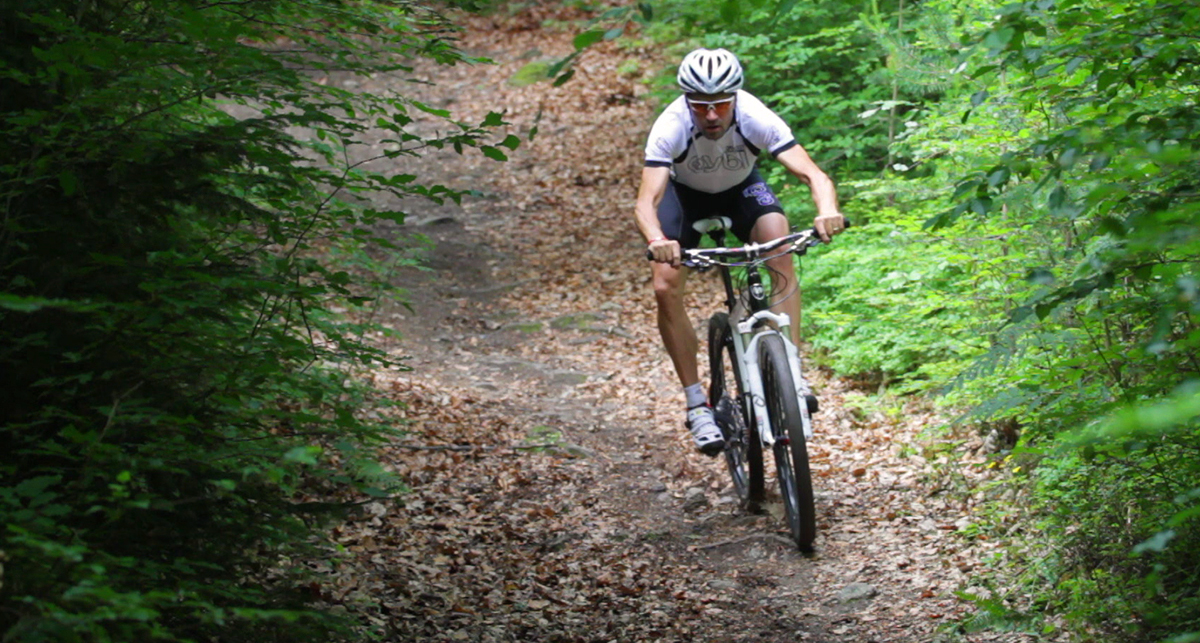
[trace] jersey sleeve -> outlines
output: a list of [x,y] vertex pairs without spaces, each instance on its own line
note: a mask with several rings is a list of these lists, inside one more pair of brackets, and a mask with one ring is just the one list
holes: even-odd
[[755,97],[745,92],[739,92],[739,101],[742,105],[745,118],[742,131],[745,139],[757,148],[766,150],[774,157],[797,144],[791,131],[782,118]]
[[677,157],[685,151],[687,132],[682,131],[680,121],[673,104],[658,117],[651,129],[645,150],[645,166],[652,167],[668,167],[672,165]]

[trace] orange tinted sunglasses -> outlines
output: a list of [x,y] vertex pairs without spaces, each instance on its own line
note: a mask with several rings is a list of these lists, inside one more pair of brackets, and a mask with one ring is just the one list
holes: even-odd
[[691,99],[686,99],[689,106],[693,113],[700,117],[706,117],[710,108],[716,112],[717,116],[722,118],[726,116],[732,111],[736,97],[729,98],[713,101],[695,101]]

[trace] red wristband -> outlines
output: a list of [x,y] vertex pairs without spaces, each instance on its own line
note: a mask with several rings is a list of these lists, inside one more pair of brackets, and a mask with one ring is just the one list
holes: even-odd
[[664,237],[658,237],[660,238],[651,239],[648,244],[652,244],[661,241],[669,240],[668,238]]

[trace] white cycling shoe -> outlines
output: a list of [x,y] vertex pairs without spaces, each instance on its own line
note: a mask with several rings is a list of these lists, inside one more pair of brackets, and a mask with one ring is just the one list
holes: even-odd
[[690,431],[700,452],[709,456],[717,456],[724,448],[724,441],[722,433],[715,421],[712,409],[707,404],[688,409],[686,425]]

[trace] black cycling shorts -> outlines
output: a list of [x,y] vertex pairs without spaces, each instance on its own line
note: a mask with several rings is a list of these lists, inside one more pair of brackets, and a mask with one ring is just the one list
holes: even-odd
[[750,233],[758,218],[772,212],[783,212],[777,198],[755,168],[744,181],[736,186],[720,193],[704,193],[669,180],[663,199],[658,206],[657,215],[664,234],[668,239],[679,241],[683,248],[694,248],[698,246],[702,235],[691,226],[696,221],[717,216],[729,217],[732,221],[731,232],[744,243],[750,242]]

